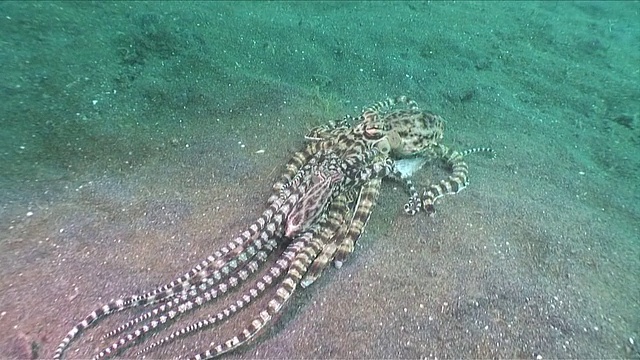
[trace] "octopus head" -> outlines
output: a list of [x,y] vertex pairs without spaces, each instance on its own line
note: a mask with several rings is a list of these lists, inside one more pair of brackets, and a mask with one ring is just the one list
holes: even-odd
[[389,114],[386,118],[389,129],[388,133],[389,139],[393,139],[394,142],[391,148],[395,156],[400,157],[408,157],[419,154],[430,147],[437,145],[443,137],[444,127],[444,120],[438,115],[432,113],[419,110],[412,110],[408,111],[402,111]]

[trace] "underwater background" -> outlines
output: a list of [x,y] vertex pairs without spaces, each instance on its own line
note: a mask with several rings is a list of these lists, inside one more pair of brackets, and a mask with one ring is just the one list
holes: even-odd
[[[470,184],[462,193],[439,200],[436,216],[405,216],[401,206],[406,200],[401,185],[387,183],[362,239],[342,270],[330,269],[311,287],[298,292],[275,324],[249,345],[227,355],[232,358],[640,358],[640,2],[436,2],[1,2],[0,11],[0,354],[4,358],[48,358],[69,329],[101,303],[159,286],[184,272],[233,237],[262,212],[273,182],[308,130],[390,96],[406,95],[447,120],[445,142],[455,148],[492,146],[498,157],[469,156]],[[156,356],[174,357],[226,338],[252,314],[251,310],[219,328],[203,331],[162,348]],[[94,353],[100,333],[129,317],[119,313],[86,331],[65,354],[67,358],[86,358]],[[218,303],[204,308],[208,314]]]

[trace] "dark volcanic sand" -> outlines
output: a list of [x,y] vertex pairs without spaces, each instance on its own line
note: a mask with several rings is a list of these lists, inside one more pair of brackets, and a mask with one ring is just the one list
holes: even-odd
[[[472,184],[458,195],[442,198],[435,217],[403,215],[404,195],[399,185],[388,182],[357,250],[341,270],[331,268],[310,288],[298,291],[274,326],[228,358],[640,358],[640,216],[638,175],[640,170],[640,6],[638,2],[444,3],[123,3],[5,2],[0,5],[1,106],[0,125],[0,356],[6,358],[48,358],[70,328],[101,303],[166,283],[227,242],[260,214],[271,187],[292,151],[301,146],[306,129],[390,96],[406,94],[447,120],[446,143],[458,149],[491,145],[498,153],[494,160],[480,154],[468,157]],[[171,358],[205,348],[239,331],[258,310],[255,306],[226,324],[160,348],[152,358]],[[90,357],[102,345],[101,335],[137,313],[131,310],[104,320],[73,342],[65,356],[70,359]],[[176,322],[183,325],[223,307],[220,301]],[[419,173],[421,186],[428,184],[429,170]]]

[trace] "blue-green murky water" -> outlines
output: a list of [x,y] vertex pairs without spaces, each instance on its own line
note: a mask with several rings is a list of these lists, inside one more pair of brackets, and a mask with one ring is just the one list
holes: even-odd
[[[387,185],[362,241],[343,269],[327,271],[320,281],[296,295],[275,328],[230,357],[249,358],[632,358],[640,357],[640,206],[640,4],[636,2],[289,2],[170,2],[3,2],[0,6],[0,335],[0,354],[10,358],[49,357],[63,335],[95,307],[109,299],[146,290],[175,278],[233,236],[262,211],[267,193],[289,155],[302,144],[305,130],[390,96],[406,94],[448,121],[444,142],[456,148],[492,146],[498,158],[469,157],[471,186],[460,194],[442,199],[435,217],[404,217],[402,192],[396,184]],[[187,348],[202,349],[234,332],[206,331],[160,350],[155,357],[175,357]],[[100,335],[120,321],[102,323],[71,346],[67,358],[83,358],[93,354]]]

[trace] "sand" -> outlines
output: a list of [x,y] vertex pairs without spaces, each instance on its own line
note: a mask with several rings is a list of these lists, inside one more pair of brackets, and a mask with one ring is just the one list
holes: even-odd
[[[263,211],[271,186],[309,128],[347,114],[357,115],[362,107],[390,96],[407,95],[448,121],[444,142],[457,149],[490,146],[498,153],[495,159],[479,154],[469,156],[470,186],[459,194],[439,200],[435,216],[406,216],[401,209],[406,197],[398,184],[386,182],[378,205],[356,250],[340,270],[329,268],[313,286],[297,292],[272,327],[247,346],[229,354],[227,358],[456,358],[640,358],[640,185],[640,5],[636,2],[532,2],[210,3],[119,3],[7,2],[0,4],[1,81],[0,104],[0,351],[2,358],[48,358],[68,330],[96,307],[112,299],[152,289],[182,274],[244,229]],[[220,327],[203,331],[159,349],[151,358],[183,357],[234,335],[265,303],[265,298]],[[67,359],[85,359],[107,344],[101,335],[138,313],[129,311],[110,317],[84,333],[66,352]],[[178,327],[221,309],[224,301],[211,304],[177,322]],[[439,173],[426,168],[418,174],[418,184],[425,187]]]

